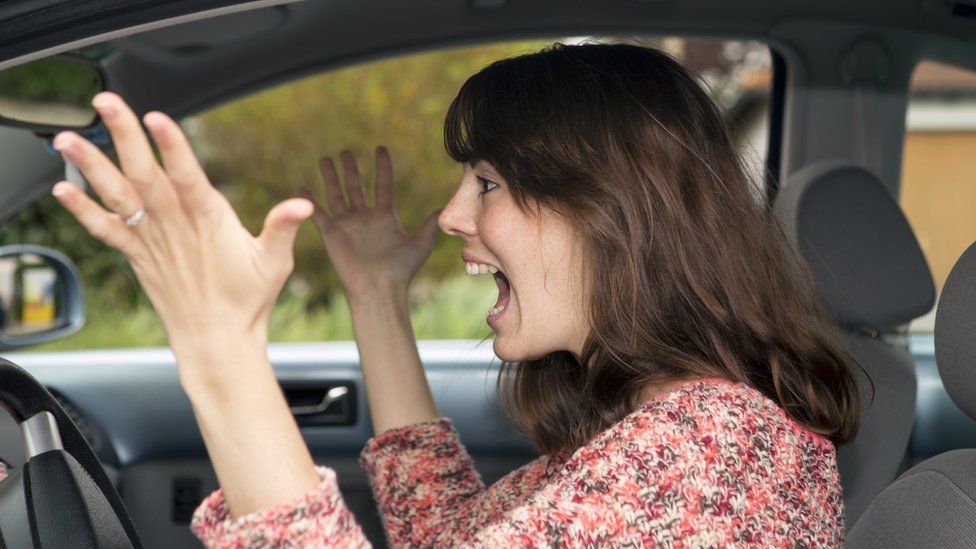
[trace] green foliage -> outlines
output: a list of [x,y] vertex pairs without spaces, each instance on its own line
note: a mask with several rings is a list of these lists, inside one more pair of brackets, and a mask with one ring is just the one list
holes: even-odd
[[[435,52],[365,64],[292,83],[213,110],[186,125],[213,181],[223,190],[250,229],[257,232],[270,205],[296,194],[299,185],[307,185],[324,200],[317,164],[322,155],[335,157],[345,148],[357,154],[369,197],[372,193],[373,149],[382,143],[390,149],[394,162],[397,213],[408,230],[414,230],[431,211],[445,204],[460,182],[461,169],[443,151],[443,121],[450,103],[465,80],[493,60],[542,48],[548,42],[524,42]],[[339,288],[314,226],[307,223],[296,242],[296,275],[309,290],[309,303],[326,304]],[[441,238],[435,251],[418,277],[436,281],[461,270],[459,239]]]
[[[442,130],[447,107],[466,78],[494,60],[542,48],[548,42],[522,42],[434,52],[365,64],[321,75],[262,92],[182,122],[211,179],[233,204],[246,227],[257,233],[272,204],[297,194],[297,188],[306,183],[324,199],[316,160],[348,148],[359,157],[368,193],[372,192],[372,150],[381,143],[389,147],[393,155],[398,213],[408,230],[415,230],[428,213],[447,202],[459,182],[461,170],[443,151]],[[1,244],[28,243],[48,246],[64,252],[78,264],[89,310],[87,326],[77,335],[33,348],[42,350],[164,345],[166,340],[161,325],[122,255],[91,238],[52,197],[40,200],[0,226]],[[418,337],[431,339],[482,338],[490,334],[483,318],[497,295],[489,277],[463,277],[459,239],[443,237],[412,287],[413,317]],[[296,242],[296,270],[273,315],[270,337],[273,341],[347,340],[353,337],[348,311],[316,229],[308,222]]]
[[[183,125],[214,184],[230,199],[246,227],[258,233],[268,210],[276,202],[295,195],[299,186],[308,185],[323,199],[317,159],[348,149],[358,155],[368,194],[372,193],[373,149],[380,143],[389,147],[394,161],[397,211],[408,230],[416,229],[428,213],[446,203],[459,183],[461,169],[444,153],[442,140],[443,122],[447,108],[465,79],[494,60],[541,49],[547,40],[489,45],[419,54],[354,66],[298,81],[259,93],[183,121]],[[87,326],[78,334],[36,349],[68,349],[164,345],[166,335],[123,257],[89,236],[53,198],[44,198],[0,226],[0,244],[27,243],[44,245],[63,251],[79,265],[89,310]],[[489,277],[464,278],[459,255],[461,240],[443,236],[412,287],[412,319],[419,339],[482,338],[490,334],[483,317],[497,295]],[[296,270],[273,315],[270,341],[347,340],[353,337],[348,311],[316,229],[307,222],[296,241]],[[729,65],[703,71],[714,90],[738,92],[739,69],[768,63],[768,52],[757,44],[744,44],[722,63]],[[44,81],[33,76],[12,79],[9,72],[1,72],[0,89]],[[56,89],[78,88],[78,75],[58,74]],[[668,45],[654,40],[626,40],[649,45]],[[707,51],[716,51],[716,44],[705,44]],[[30,63],[22,70],[41,70]]]
[[[462,275],[437,283],[419,282],[413,290],[411,316],[418,339],[483,339],[491,334],[484,318],[498,296],[495,285],[488,276],[469,277]],[[110,348],[166,346],[166,337],[161,323],[150,305],[143,303],[123,311],[107,306],[107,301],[89,299],[88,324],[83,330],[67,338],[32,347],[30,351],[48,351]],[[305,291],[294,290],[287,293],[278,303],[272,316],[269,332],[271,342],[334,341],[353,340],[353,331],[349,311],[345,300],[341,295],[327,304],[316,306],[311,304]]]

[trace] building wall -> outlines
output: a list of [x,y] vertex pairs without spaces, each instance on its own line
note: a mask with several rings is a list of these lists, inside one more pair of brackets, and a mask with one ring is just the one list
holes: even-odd
[[927,259],[938,289],[940,289],[952,266],[965,249],[976,240],[976,130],[947,132],[911,131],[907,134],[904,151],[900,203],[914,230]]

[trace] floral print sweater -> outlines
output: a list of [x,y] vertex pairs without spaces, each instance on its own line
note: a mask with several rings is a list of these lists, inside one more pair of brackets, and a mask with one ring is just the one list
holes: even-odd
[[[840,546],[843,536],[843,506],[833,443],[793,422],[776,404],[746,384],[708,378],[682,384],[650,400],[576,451],[545,455],[512,472],[488,488],[484,486],[449,419],[445,418],[389,430],[367,441],[359,460],[367,473],[391,547],[540,547],[655,546],[678,547],[775,546]],[[193,532],[209,547],[234,548],[295,547],[367,547],[371,546],[339,493],[334,470],[320,466],[321,483],[298,500],[231,520],[219,489],[199,506],[192,521]]]

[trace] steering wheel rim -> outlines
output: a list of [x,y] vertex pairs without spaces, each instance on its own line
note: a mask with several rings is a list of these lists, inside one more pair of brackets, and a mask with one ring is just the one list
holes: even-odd
[[[9,548],[15,539],[26,540],[28,536],[16,526],[20,521],[3,520],[2,514],[20,515],[20,507],[24,505],[32,547],[84,547],[117,546],[124,536],[130,547],[141,549],[141,543],[127,510],[96,455],[77,427],[46,388],[26,371],[8,360],[0,358],[0,404],[21,426],[29,459],[22,468],[0,483],[0,533]],[[65,509],[75,509],[76,524],[64,524]],[[50,515],[60,517],[57,528],[42,528]],[[87,517],[86,524],[76,523],[82,516]]]

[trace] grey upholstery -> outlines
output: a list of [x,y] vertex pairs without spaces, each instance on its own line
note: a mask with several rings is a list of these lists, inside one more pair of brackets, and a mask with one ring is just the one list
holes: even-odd
[[897,477],[910,437],[914,417],[917,380],[913,361],[905,349],[890,345],[879,338],[879,333],[900,326],[932,309],[935,292],[931,275],[916,239],[903,213],[880,181],[864,168],[837,161],[827,161],[809,165],[790,176],[773,205],[788,237],[810,266],[819,294],[842,331],[841,339],[862,368],[852,368],[862,394],[862,424],[854,441],[838,449],[838,462],[844,493],[847,527],[853,525],[874,498]]
[[775,210],[787,233],[809,264],[822,299],[835,319],[846,327],[879,330],[894,328],[928,312],[934,304],[935,290],[930,271],[915,236],[899,206],[878,179],[864,168],[841,161],[824,161],[809,165],[791,175],[777,196]]
[[844,545],[849,548],[874,548],[883,549],[941,547],[976,548],[976,454],[976,450],[954,450],[927,460],[903,474],[898,480],[887,488],[865,512],[848,535]]
[[939,372],[947,393],[961,410],[971,417],[976,418],[976,383],[974,379],[976,352],[976,276],[976,243],[962,255],[952,269],[942,292],[943,300],[937,312],[935,329],[936,361]]
[[913,360],[906,352],[878,340],[860,334],[844,333],[841,337],[852,355],[870,375],[873,386],[867,381],[864,371],[855,367],[853,372],[857,378],[862,400],[862,424],[854,441],[838,448],[838,466],[844,493],[846,526],[850,528],[879,493],[897,477],[909,442],[914,418],[917,387]]
[[[976,450],[967,449],[948,452],[925,461],[909,470],[880,494],[848,534],[845,546],[855,548],[976,547]],[[935,335],[937,365],[947,391],[964,412],[976,419],[976,407],[972,399],[976,392],[976,350],[973,342],[976,331],[976,245],[972,245],[959,259],[949,276],[943,289],[936,318]]]

